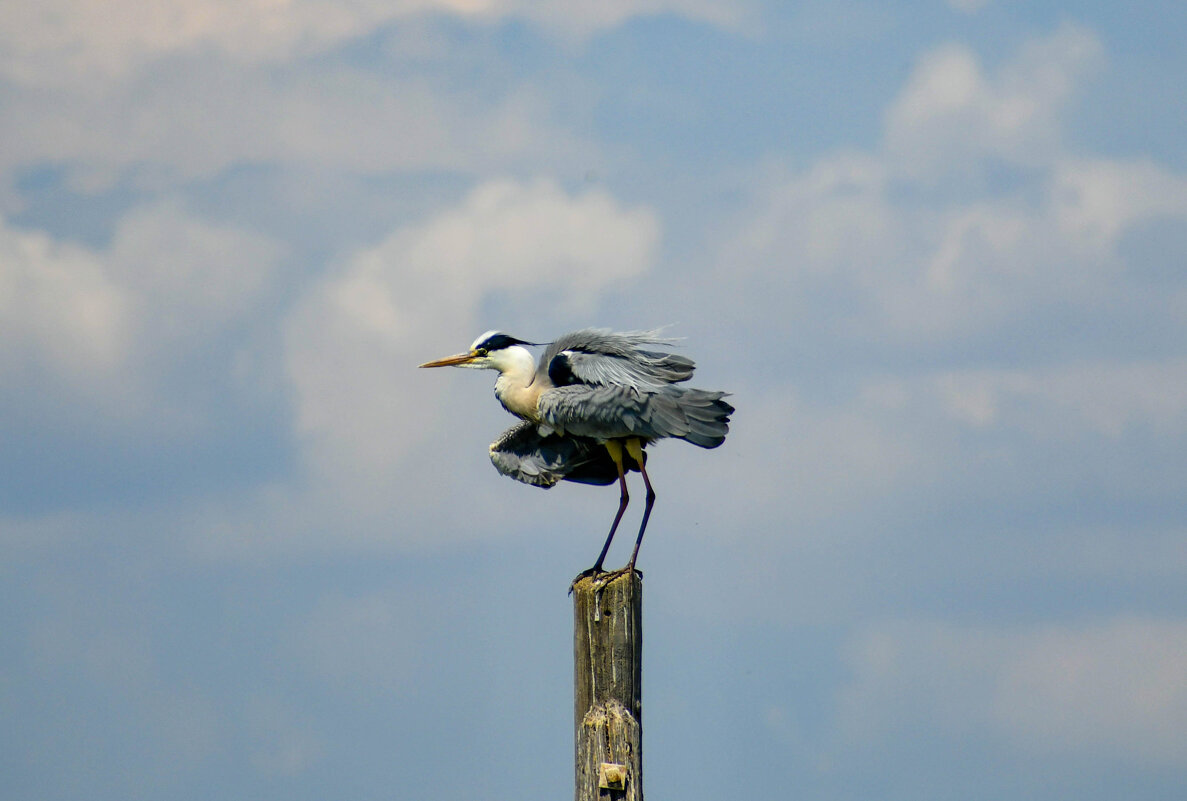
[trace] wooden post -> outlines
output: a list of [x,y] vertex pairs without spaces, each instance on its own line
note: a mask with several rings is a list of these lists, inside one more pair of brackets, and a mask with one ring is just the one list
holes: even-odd
[[573,585],[575,618],[574,637],[575,676],[575,764],[576,784],[575,801],[642,801],[641,669],[642,665],[642,583],[640,573],[619,574],[609,581],[580,577]]

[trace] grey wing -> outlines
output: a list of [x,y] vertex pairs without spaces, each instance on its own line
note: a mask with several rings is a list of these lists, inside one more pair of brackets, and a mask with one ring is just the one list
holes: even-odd
[[506,430],[490,447],[490,459],[499,472],[524,483],[544,488],[550,488],[562,480],[593,484],[609,484],[617,479],[617,470],[605,448],[596,441],[555,435],[541,436],[535,423],[525,422]]
[[546,373],[553,386],[566,386],[580,384],[629,386],[644,389],[657,389],[667,384],[686,381],[694,374],[695,362],[683,356],[649,349],[647,347],[671,344],[658,336],[658,331],[627,332],[612,332],[602,329],[584,329],[559,338],[546,349],[540,361],[540,372]]
[[538,410],[545,424],[564,434],[601,439],[636,437],[644,439],[679,438],[706,448],[716,447],[724,441],[733,407],[724,400],[725,393],[666,386],[650,391],[641,391],[631,386],[601,386],[578,384],[549,390],[540,396]]

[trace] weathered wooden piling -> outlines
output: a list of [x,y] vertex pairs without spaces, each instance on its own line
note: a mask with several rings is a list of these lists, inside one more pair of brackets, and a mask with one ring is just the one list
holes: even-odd
[[641,669],[642,665],[642,586],[641,573],[618,574],[609,580],[582,577],[574,582],[575,748],[576,801],[642,801]]

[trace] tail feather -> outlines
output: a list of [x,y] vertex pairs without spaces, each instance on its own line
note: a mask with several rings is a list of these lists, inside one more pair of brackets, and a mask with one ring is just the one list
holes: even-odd
[[729,430],[730,415],[735,411],[734,407],[723,399],[726,393],[691,389],[681,393],[678,404],[688,423],[688,433],[681,435],[682,439],[704,448],[715,448],[723,443]]

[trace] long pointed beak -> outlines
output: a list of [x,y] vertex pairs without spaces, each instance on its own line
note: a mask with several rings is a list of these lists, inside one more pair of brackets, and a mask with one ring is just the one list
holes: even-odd
[[474,360],[477,356],[472,352],[467,352],[442,358],[419,365],[420,368],[431,368],[449,366],[454,366],[466,364]]

